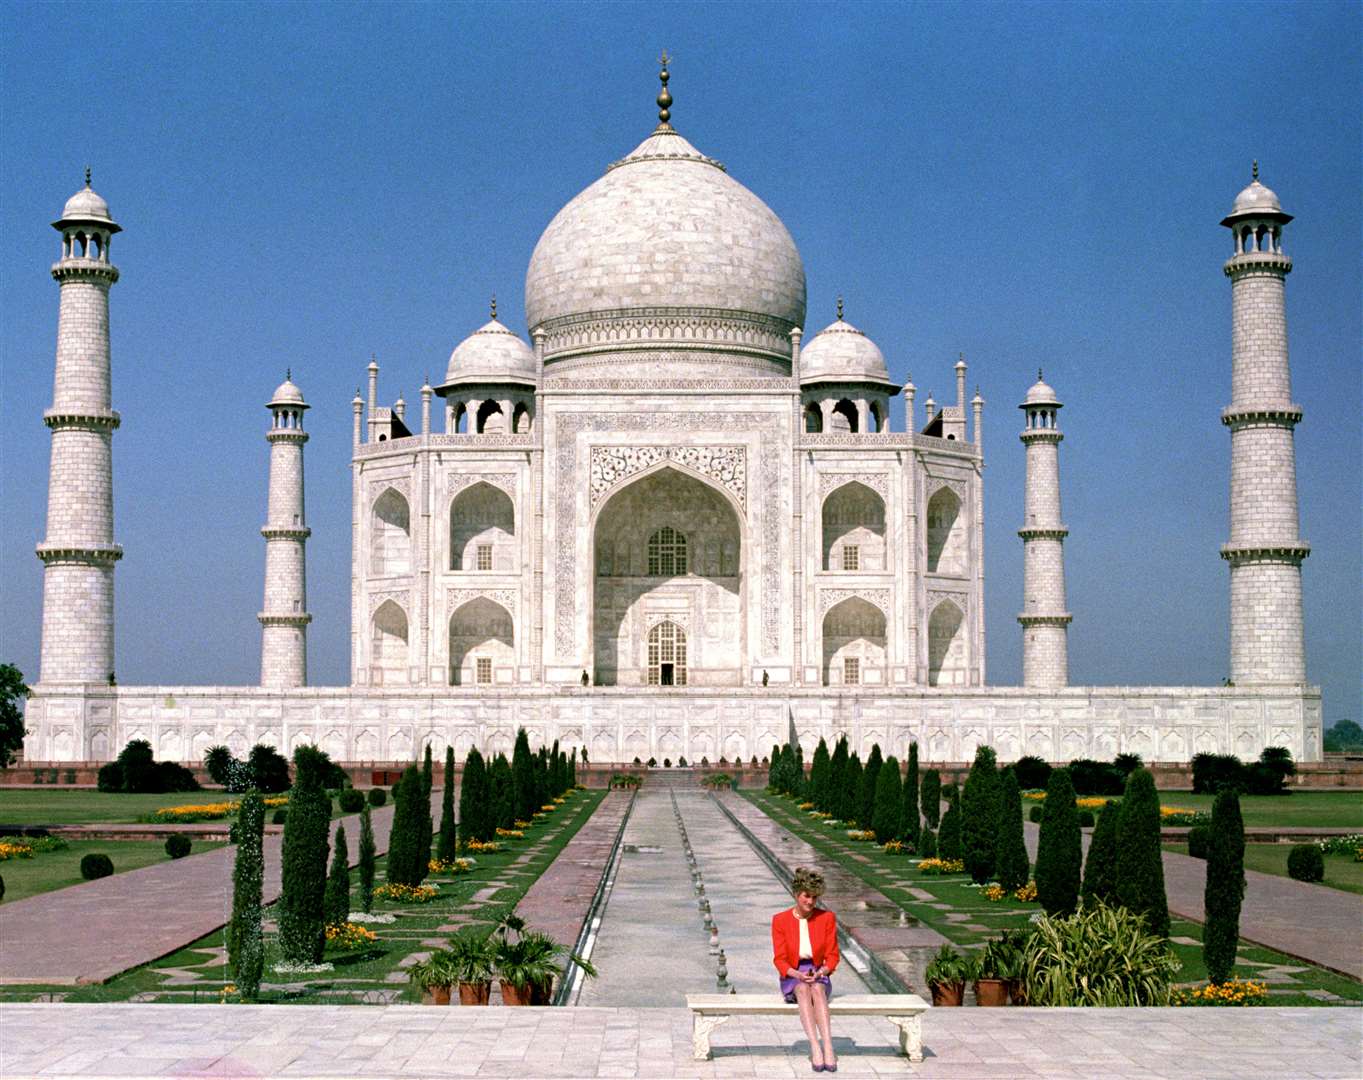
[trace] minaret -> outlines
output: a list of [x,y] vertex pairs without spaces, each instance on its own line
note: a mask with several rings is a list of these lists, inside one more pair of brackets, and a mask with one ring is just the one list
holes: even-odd
[[1026,425],[1020,437],[1026,449],[1025,524],[1018,532],[1024,543],[1024,606],[1018,620],[1023,628],[1023,684],[1028,687],[1053,688],[1068,685],[1067,628],[1072,616],[1067,612],[1063,560],[1063,542],[1069,531],[1062,523],[1057,447],[1063,438],[1056,420],[1061,406],[1052,388],[1043,381],[1040,370],[1021,407],[1025,411]]
[[303,412],[309,408],[290,375],[275,391],[267,407],[272,411],[272,426],[266,437],[270,447],[270,463],[267,523],[260,531],[267,541],[263,611],[257,616],[262,626],[261,687],[284,688],[306,686],[306,629],[312,617],[306,610],[306,541],[310,534],[305,517],[303,448],[309,437],[303,430]]
[[1232,283],[1232,401],[1220,417],[1231,433],[1230,540],[1220,550],[1230,567],[1230,679],[1233,684],[1300,684],[1306,681],[1300,566],[1311,549],[1299,536],[1293,429],[1302,417],[1302,408],[1291,400],[1285,308],[1285,278],[1293,266],[1281,247],[1282,227],[1293,218],[1282,211],[1277,195],[1260,183],[1255,161],[1252,183],[1236,197],[1231,213],[1220,222],[1235,233],[1235,253],[1223,266]]
[[121,418],[111,407],[110,347],[108,293],[120,274],[109,258],[110,238],[122,228],[111,219],[107,203],[91,189],[88,168],[85,187],[67,200],[61,218],[52,224],[62,235],[62,256],[50,271],[61,288],[52,407],[44,413],[44,422],[52,431],[46,539],[35,549],[45,568],[39,682],[114,684],[114,565],[123,552],[113,539],[111,440]]

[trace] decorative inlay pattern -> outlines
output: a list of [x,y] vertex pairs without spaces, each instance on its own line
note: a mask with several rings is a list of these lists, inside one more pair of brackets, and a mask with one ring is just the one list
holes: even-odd
[[539,329],[544,333],[546,358],[603,346],[609,348],[656,347],[662,343],[693,343],[723,349],[741,348],[789,357],[790,351],[789,332],[793,324],[774,316],[751,312],[699,307],[658,307],[589,312],[547,320]]
[[955,591],[935,589],[928,589],[926,593],[926,600],[929,613],[941,602],[945,600],[950,600],[961,610],[962,614],[968,614],[968,594],[964,591]]
[[832,607],[844,600],[854,597],[862,599],[876,607],[889,619],[891,598],[889,589],[834,588],[819,591],[819,613],[822,618]]
[[448,473],[446,479],[446,494],[452,496],[477,483],[485,482],[506,492],[514,501],[517,490],[517,475],[513,473]]
[[[759,391],[763,390],[789,392],[789,380],[781,377],[761,378],[691,378],[659,379],[605,379],[557,376],[545,380],[544,389],[551,390],[649,391],[682,389],[690,390]],[[659,361],[672,359],[672,354],[657,353]],[[640,356],[633,359],[652,359],[652,356]],[[579,370],[578,365],[574,364],[570,370]]]
[[626,479],[663,461],[670,461],[713,480],[736,497],[740,505],[746,512],[746,447],[739,446],[592,446],[590,453],[590,502],[593,507],[610,491]]
[[406,589],[375,592],[369,595],[369,605],[368,610],[369,618],[372,619],[378,608],[384,603],[391,600],[398,604],[410,617],[410,591]]
[[371,507],[383,494],[387,489],[391,488],[397,492],[411,505],[411,483],[409,477],[399,477],[388,479],[378,479],[371,482],[369,486],[370,495],[369,502]]
[[446,613],[452,614],[469,601],[480,598],[486,598],[502,606],[514,619],[517,611],[517,590],[508,588],[448,588],[446,592]]
[[819,477],[819,497],[821,502],[834,490],[850,482],[858,482],[875,491],[888,502],[890,481],[889,474],[877,473],[866,474],[850,472],[835,472],[833,473],[821,473]]
[[966,482],[959,480],[928,476],[927,497],[929,501],[941,488],[949,488],[964,504],[966,496]]

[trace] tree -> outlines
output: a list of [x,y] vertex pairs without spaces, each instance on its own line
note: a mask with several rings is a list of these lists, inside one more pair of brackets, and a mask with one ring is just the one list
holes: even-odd
[[931,830],[937,830],[940,824],[942,793],[940,775],[937,769],[928,769],[925,773],[923,779],[920,800],[925,826]]
[[279,943],[285,959],[291,963],[312,964],[320,962],[325,944],[323,904],[327,873],[328,838],[330,823],[330,801],[322,785],[327,756],[315,746],[299,746],[294,755],[295,781],[291,792],[283,836],[281,892],[279,902]]
[[944,860],[956,860],[962,858],[962,825],[959,798],[953,785],[948,789],[947,802],[947,809],[941,820],[941,825],[938,837],[938,856]]
[[902,790],[901,825],[903,837],[917,848],[920,835],[919,805],[920,789],[918,754],[918,746],[916,742],[910,742],[907,770]]
[[808,787],[809,800],[815,804],[816,809],[822,809],[826,799],[825,790],[829,780],[829,771],[831,767],[831,760],[825,739],[821,736],[813,754]]
[[431,811],[431,798],[434,777],[432,749],[428,741],[424,749],[421,777],[424,813],[420,816],[421,826],[421,835],[417,845],[424,870],[429,860],[430,852],[434,834],[434,826]]
[[1098,901],[1113,907],[1117,904],[1116,889],[1116,862],[1117,828],[1121,805],[1116,800],[1108,800],[1100,811],[1090,843],[1084,869],[1082,896],[1086,909]]
[[844,787],[840,797],[837,818],[849,824],[856,824],[863,771],[862,764],[856,752],[849,755],[844,772]]
[[1323,748],[1327,752],[1335,753],[1356,750],[1363,750],[1363,728],[1351,718],[1337,721],[1325,731]]
[[782,758],[781,747],[773,745],[768,768],[768,788],[774,792],[779,792],[782,773]]
[[372,904],[376,869],[377,851],[372,825],[370,804],[366,803],[361,812],[361,828],[358,852],[358,867],[361,908],[366,914],[372,910]]
[[288,762],[274,747],[264,744],[256,744],[249,753],[248,764],[251,775],[251,783],[264,794],[276,794],[288,790],[290,783]]
[[453,746],[447,746],[444,767],[444,783],[442,797],[442,808],[439,846],[437,850],[437,858],[444,863],[453,860],[457,855],[457,829],[454,811],[455,768]]
[[962,839],[965,868],[976,884],[984,884],[994,876],[995,854],[999,832],[999,783],[995,752],[990,746],[979,746],[962,792]]
[[491,817],[493,830],[498,827],[506,829],[513,828],[515,819],[515,786],[512,766],[504,753],[498,753],[494,760],[490,775],[489,789],[491,793]]
[[1168,937],[1170,922],[1163,875],[1160,841],[1161,818],[1158,792],[1152,775],[1147,768],[1133,770],[1128,779],[1121,805],[1117,831],[1116,889],[1119,903],[1133,912],[1145,916],[1148,931],[1161,937]]
[[347,921],[349,913],[350,883],[348,848],[344,826],[337,827],[331,865],[324,892],[323,917],[325,925],[338,925]]
[[819,811],[832,814],[836,817],[841,817],[842,794],[846,786],[846,772],[849,756],[846,737],[840,736],[831,755],[823,804],[818,806]]
[[472,747],[466,757],[460,789],[459,816],[460,826],[466,842],[471,839],[486,841],[493,835],[494,827],[488,780],[483,758],[477,747]]
[[24,683],[22,674],[16,666],[6,663],[0,665],[0,768],[8,768],[22,748],[25,731],[22,712],[18,704],[30,695],[30,688]]
[[873,745],[867,760],[863,766],[855,812],[855,819],[862,828],[870,828],[873,817],[876,787],[879,771],[883,762],[883,755],[877,743]]
[[224,745],[219,744],[211,747],[205,752],[203,760],[204,766],[210,777],[214,782],[227,787],[231,778],[230,769],[236,762],[228,747]]
[[232,912],[227,929],[228,962],[242,998],[250,1002],[257,996],[263,967],[264,951],[262,920],[264,802],[259,792],[251,789],[242,798],[238,811],[234,868]]
[[532,815],[538,807],[536,800],[536,785],[534,756],[530,750],[527,733],[523,727],[518,730],[511,762],[513,784],[513,803],[515,819],[529,821]]
[[1245,837],[1238,793],[1233,789],[1223,789],[1216,797],[1212,808],[1211,841],[1207,859],[1204,898],[1205,922],[1203,936],[1203,958],[1211,984],[1221,984],[1230,979],[1235,965],[1240,913],[1246,884],[1244,868]]
[[[418,767],[414,763],[406,768],[394,789],[395,810],[391,825],[386,875],[388,883],[412,886],[419,885],[426,875],[429,852],[423,857],[420,846],[425,831],[421,821],[423,782]],[[429,819],[429,803],[424,812]]]
[[1053,771],[1048,782],[1041,824],[1035,873],[1038,900],[1049,915],[1071,916],[1077,909],[1082,867],[1082,836],[1079,824],[1074,790],[1068,768],[1058,768]]
[[877,774],[873,813],[871,819],[871,827],[875,833],[876,843],[883,844],[900,836],[902,829],[902,807],[903,799],[898,760],[891,755],[883,763]]
[[1014,890],[1027,885],[1030,873],[1030,864],[1025,842],[1025,836],[1019,782],[1013,769],[1006,769],[1002,777],[1002,789],[999,808],[1000,822],[996,852],[996,874],[999,882],[1005,889]]

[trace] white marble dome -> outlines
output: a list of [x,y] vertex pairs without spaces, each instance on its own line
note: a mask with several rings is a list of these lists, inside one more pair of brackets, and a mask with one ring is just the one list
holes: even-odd
[[1021,407],[1025,408],[1034,405],[1059,405],[1054,389],[1044,381],[1040,371],[1038,371],[1038,379],[1029,389],[1026,395],[1025,401]]
[[55,224],[59,225],[64,222],[77,222],[86,221],[99,223],[112,232],[121,231],[111,218],[108,203],[90,187],[88,179],[86,186],[77,192],[66,201],[60,219]]
[[267,407],[286,406],[299,406],[307,408],[303,395],[299,387],[293,383],[290,376],[276,388]]
[[802,384],[820,381],[866,382],[891,383],[882,351],[860,330],[840,317],[803,346],[800,358],[800,379]]
[[528,345],[495,317],[462,341],[451,353],[446,372],[445,385],[475,382],[535,382],[537,375],[537,365],[535,355]]
[[1227,225],[1247,217],[1269,218],[1284,223],[1292,220],[1292,216],[1283,212],[1278,195],[1259,181],[1256,161],[1253,180],[1235,198],[1231,212],[1223,219],[1222,224]]
[[570,201],[551,221],[535,248],[528,268],[525,293],[527,324],[534,330],[568,317],[663,308],[709,309],[713,313],[747,313],[775,321],[782,334],[805,321],[806,286],[802,262],[790,233],[771,209],[665,123],[625,158],[609,166],[606,174]]

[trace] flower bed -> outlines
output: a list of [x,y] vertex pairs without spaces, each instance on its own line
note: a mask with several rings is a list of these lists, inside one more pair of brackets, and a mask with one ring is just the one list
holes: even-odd
[[1268,997],[1268,985],[1250,980],[1233,979],[1221,984],[1208,983],[1200,986],[1175,990],[1170,1004],[1181,1006],[1250,1006],[1266,1004]]
[[856,841],[866,841],[875,839],[875,834],[873,830],[855,829],[853,830],[847,830],[846,834],[849,839]]
[[496,836],[507,838],[523,838],[525,834],[523,829],[506,829],[499,827],[495,829]]
[[[236,814],[241,802],[229,800],[210,804],[190,804],[171,807],[161,807],[151,813],[146,820],[151,823],[188,823],[223,819]],[[287,806],[289,799],[287,795],[266,797],[263,801],[267,809]]]
[[1318,845],[1323,854],[1353,854],[1356,861],[1363,861],[1363,834],[1351,834],[1346,836],[1330,837],[1319,841]]
[[1010,892],[997,882],[990,883],[980,887],[982,895],[991,902],[997,902],[1009,897],[1024,902],[1032,902],[1036,900],[1037,894],[1035,881],[1029,881],[1027,884]]
[[935,858],[920,860],[917,864],[917,869],[922,873],[933,876],[963,873],[965,868],[963,860],[954,860]]
[[34,854],[65,849],[68,845],[66,841],[59,837],[46,836],[29,838],[0,840],[0,862],[18,858],[32,858]]
[[477,861],[463,856],[448,860],[431,859],[428,863],[428,870],[432,873],[447,873],[458,874],[471,872]]
[[880,846],[888,854],[902,854],[911,852],[911,847],[899,840],[891,840]]
[[461,842],[461,845],[466,851],[478,853],[489,853],[499,851],[500,845],[495,841],[480,841],[476,839]]
[[412,886],[390,883],[382,885],[375,889],[374,894],[375,898],[397,902],[416,903],[424,904],[436,899],[439,894],[439,887],[431,885],[424,885]]
[[356,923],[347,921],[342,923],[326,925],[325,932],[327,946],[344,950],[353,950],[365,947],[378,941],[378,934]]

